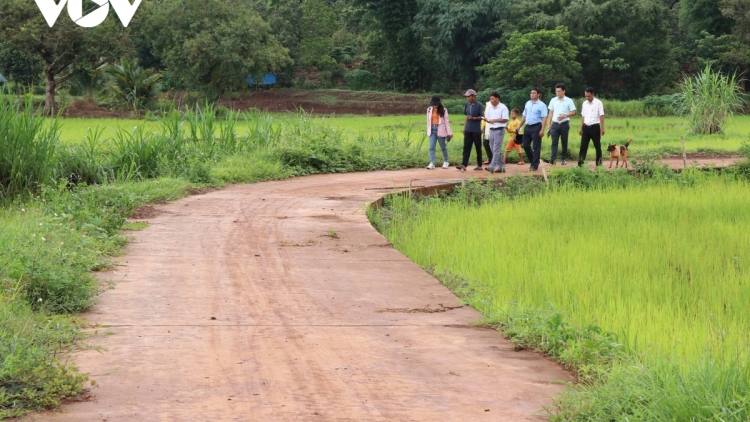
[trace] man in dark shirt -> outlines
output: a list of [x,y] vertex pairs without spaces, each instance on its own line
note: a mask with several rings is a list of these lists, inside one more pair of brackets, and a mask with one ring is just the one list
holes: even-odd
[[456,167],[461,170],[465,170],[469,162],[472,146],[476,148],[477,162],[477,166],[474,170],[482,171],[481,128],[481,122],[484,115],[484,107],[476,101],[476,93],[473,89],[469,89],[464,95],[468,101],[465,105],[464,113],[466,116],[466,120],[464,128],[464,138],[463,157],[462,164]]

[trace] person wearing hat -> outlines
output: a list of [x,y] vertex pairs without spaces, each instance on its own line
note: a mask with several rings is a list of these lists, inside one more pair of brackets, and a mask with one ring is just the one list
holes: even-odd
[[464,142],[462,162],[457,168],[464,171],[469,162],[472,145],[476,148],[477,162],[477,166],[474,170],[480,171],[483,169],[482,164],[482,148],[481,133],[482,135],[481,123],[484,117],[484,109],[482,105],[476,101],[476,92],[472,89],[468,89],[464,95],[467,99],[464,110],[466,116],[466,120],[464,128]]
[[436,143],[439,143],[442,151],[443,161],[442,168],[449,168],[448,153],[446,145],[446,139],[449,140],[453,135],[450,126],[447,109],[442,104],[439,96],[433,96],[427,110],[427,135],[429,139],[429,156],[430,162],[426,169],[434,169]]

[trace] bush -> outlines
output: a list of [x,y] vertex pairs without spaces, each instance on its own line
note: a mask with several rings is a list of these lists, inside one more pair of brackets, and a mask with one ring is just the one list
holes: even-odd
[[723,133],[723,128],[733,114],[741,109],[744,104],[744,100],[736,75],[728,77],[712,69],[709,63],[702,72],[693,77],[688,78],[681,84],[683,100],[679,109],[681,113],[689,118],[691,134],[712,134]]
[[648,116],[671,116],[676,114],[680,103],[682,100],[682,94],[674,94],[655,96],[648,96],[643,99],[644,111]]
[[357,69],[347,73],[344,76],[344,82],[349,89],[357,91],[374,90],[378,88],[377,79],[376,75],[366,70]]
[[116,101],[125,105],[135,110],[142,109],[151,104],[155,101],[158,93],[158,84],[162,77],[160,73],[147,71],[138,65],[137,59],[132,61],[124,60],[118,65],[117,64],[107,67],[105,71],[112,79],[109,89]]
[[41,184],[49,181],[52,174],[52,164],[58,142],[59,121],[55,119],[49,122],[40,116],[35,115],[30,99],[26,101],[24,105],[18,105],[14,98],[0,95],[0,201],[21,193],[38,191]]

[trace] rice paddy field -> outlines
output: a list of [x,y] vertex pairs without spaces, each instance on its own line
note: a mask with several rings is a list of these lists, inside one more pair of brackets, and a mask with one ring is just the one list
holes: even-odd
[[[750,301],[750,184],[742,179],[695,171],[688,181],[677,175],[672,182],[629,183],[627,187],[583,189],[565,185],[510,199],[499,197],[479,205],[461,201],[432,199],[415,205],[410,199],[394,198],[389,212],[402,215],[379,227],[398,250],[439,277],[465,280],[460,290],[473,292],[469,303],[504,328],[511,337],[540,331],[543,349],[565,364],[577,353],[598,355],[575,368],[579,374],[599,374],[557,400],[555,420],[698,420],[747,421],[750,415]],[[614,363],[599,350],[619,349],[624,355]],[[572,327],[587,334],[578,339],[557,334]],[[554,315],[546,319],[536,318],[539,314]],[[593,343],[605,341],[604,348]]]
[[[743,141],[747,141],[750,130],[750,116],[735,116],[726,129],[725,134],[700,136],[687,135],[688,128],[686,120],[678,117],[612,118],[606,120],[606,133],[602,143],[624,144],[630,137],[634,140],[631,149],[631,154],[637,156],[648,152],[677,153],[681,151],[681,136],[685,136],[686,150],[691,153],[708,152],[724,153],[737,151]],[[401,116],[365,117],[361,116],[317,117],[313,115],[311,120],[344,132],[351,138],[366,137],[395,134],[399,137],[406,137],[413,141],[426,140],[424,115]],[[103,127],[103,138],[114,138],[117,131],[122,130],[129,131],[136,127],[142,127],[148,131],[158,130],[159,122],[142,120],[108,119],[63,119],[61,125],[61,140],[72,143],[79,142],[85,138],[88,128]],[[449,145],[449,153],[452,163],[460,158],[462,147],[462,121],[461,116],[454,116],[452,127],[457,136]],[[236,127],[237,135],[242,136],[248,133],[255,124],[251,121],[256,114],[248,113],[238,120]],[[570,145],[571,157],[576,156],[580,143],[576,128],[580,121],[574,119],[570,136]],[[280,125],[298,118],[296,114],[268,114]],[[549,155],[550,138],[543,138],[543,158]]]
[[425,209],[388,234],[395,246],[420,265],[461,274],[489,287],[492,292],[486,313],[506,312],[511,305],[524,307],[549,305],[564,312],[574,324],[593,324],[622,335],[622,340],[636,350],[694,360],[707,350],[719,352],[728,348],[745,348],[750,338],[750,186],[743,182],[711,181],[696,187],[652,186],[606,191],[561,190],[543,195],[474,207],[456,204],[436,205]]

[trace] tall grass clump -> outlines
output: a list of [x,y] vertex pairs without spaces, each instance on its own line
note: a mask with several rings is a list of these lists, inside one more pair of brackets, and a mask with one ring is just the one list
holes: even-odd
[[52,174],[54,156],[59,136],[59,121],[55,119],[49,120],[37,116],[32,107],[31,100],[19,105],[13,97],[0,95],[0,200],[4,200],[23,193],[38,190],[41,185],[49,182]]
[[706,135],[723,133],[725,125],[736,111],[740,110],[744,103],[740,86],[737,79],[737,75],[726,76],[715,70],[714,71],[709,63],[702,72],[695,76],[686,78],[681,85],[683,100],[680,108],[681,114],[688,116],[690,133],[695,135],[706,134]]
[[[737,170],[714,174],[688,169],[683,174],[665,173],[661,168],[639,168],[635,176],[622,172],[611,174],[576,171],[552,177],[550,183],[534,182],[528,194],[514,190],[515,177],[495,188],[471,183],[442,198],[413,201],[398,196],[372,216],[373,222],[399,250],[428,270],[487,317],[486,324],[500,328],[520,348],[534,348],[552,356],[574,372],[581,383],[573,387],[548,410],[559,420],[720,420],[745,421],[750,413],[750,312],[746,298],[750,296],[750,192],[748,182]],[[457,242],[444,239],[475,239],[477,226],[466,221],[486,222],[480,231],[493,242]]]

